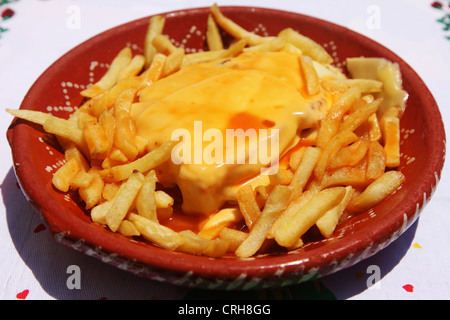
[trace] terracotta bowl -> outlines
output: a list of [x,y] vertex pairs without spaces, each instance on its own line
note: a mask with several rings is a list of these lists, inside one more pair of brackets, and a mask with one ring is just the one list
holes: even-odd
[[[324,46],[334,57],[336,66],[342,67],[346,57],[384,57],[399,64],[403,75],[404,88],[409,94],[406,111],[401,120],[401,170],[406,176],[406,182],[399,190],[372,209],[347,221],[338,228],[331,239],[311,243],[300,249],[282,254],[260,255],[250,259],[240,259],[233,256],[216,259],[174,252],[126,238],[92,222],[88,214],[80,207],[76,196],[57,192],[51,185],[52,175],[62,162],[63,155],[54,140],[48,137],[39,127],[14,119],[7,133],[12,150],[15,173],[22,189],[31,205],[41,216],[56,241],[119,268],[137,275],[182,286],[223,289],[255,289],[295,284],[339,271],[375,254],[400,236],[418,217],[423,207],[429,200],[440,178],[445,152],[445,134],[439,110],[431,94],[419,76],[398,56],[378,43],[338,25],[299,14],[262,8],[236,7],[221,7],[224,13],[245,28],[262,35],[275,35],[284,28],[291,27],[309,36]],[[98,35],[76,47],[58,60],[41,75],[24,98],[21,108],[44,111],[66,118],[82,100],[79,92],[89,84],[99,79],[104,73],[108,64],[120,49],[127,44],[136,53],[141,52],[149,18],[143,18],[114,28]],[[197,8],[166,13],[165,33],[178,45],[183,44],[189,53],[204,47],[204,32],[209,8]]]

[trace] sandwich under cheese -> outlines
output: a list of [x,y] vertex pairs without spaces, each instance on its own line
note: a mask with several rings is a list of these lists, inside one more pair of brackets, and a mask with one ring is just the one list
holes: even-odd
[[[205,141],[203,134],[209,129],[220,131],[224,137],[229,129],[256,130],[267,129],[268,135],[257,135],[258,145],[265,143],[270,146],[271,139],[277,139],[278,147],[269,155],[273,158],[279,159],[298,143],[303,129],[314,128],[329,108],[333,99],[332,95],[324,90],[313,96],[307,94],[298,55],[285,51],[277,52],[246,52],[234,58],[224,59],[188,66],[140,91],[137,102],[132,106],[131,115],[135,123],[138,135],[147,139],[149,147],[156,147],[171,140],[173,132],[181,129],[188,133],[191,140],[196,134],[198,139],[198,124],[201,124],[201,150],[193,150],[195,143],[190,143],[192,155],[204,152],[211,142]],[[218,209],[229,200],[233,200],[235,186],[244,184],[261,175],[262,169],[268,165],[259,160],[255,163],[217,162],[212,163],[188,161],[179,164],[170,161],[158,171],[158,178],[162,183],[179,186],[183,199],[182,212],[208,214]],[[316,63],[315,67],[319,77],[343,77],[339,72]],[[225,155],[227,146],[225,139],[222,144]],[[246,140],[247,151],[246,155],[248,160],[248,141]]]

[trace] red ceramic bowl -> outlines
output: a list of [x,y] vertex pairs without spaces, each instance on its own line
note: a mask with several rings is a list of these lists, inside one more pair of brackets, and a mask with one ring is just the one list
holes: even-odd
[[[47,139],[41,128],[15,119],[8,130],[7,135],[12,150],[15,173],[22,189],[30,203],[41,215],[56,241],[122,269],[147,278],[190,287],[225,289],[247,289],[289,285],[330,274],[352,265],[378,252],[400,236],[418,217],[421,210],[429,200],[439,180],[444,160],[445,135],[440,113],[434,99],[421,79],[403,60],[386,48],[363,36],[335,24],[295,13],[259,8],[237,7],[221,7],[222,11],[239,24],[260,34],[276,35],[282,28],[291,27],[309,36],[324,46],[334,57],[337,66],[341,66],[346,57],[384,57],[399,64],[403,77],[404,88],[409,94],[406,111],[401,120],[402,135],[401,148],[402,156],[400,170],[406,175],[406,181],[400,189],[371,210],[347,221],[335,231],[335,236],[327,240],[311,243],[300,249],[285,254],[256,256],[250,259],[231,257],[216,259],[169,251],[150,245],[131,240],[91,222],[90,218],[77,202],[77,197],[60,193],[53,188],[51,181],[52,175],[61,163],[63,156],[53,139]],[[21,108],[45,111],[61,117],[67,117],[82,100],[79,92],[89,84],[99,79],[105,71],[106,66],[123,46],[128,45],[136,52],[141,52],[149,18],[144,18],[117,27],[98,35],[76,47],[58,60],[42,74],[24,98]],[[199,8],[166,13],[166,24],[164,32],[177,44],[184,44],[188,51],[202,49],[208,8]]]

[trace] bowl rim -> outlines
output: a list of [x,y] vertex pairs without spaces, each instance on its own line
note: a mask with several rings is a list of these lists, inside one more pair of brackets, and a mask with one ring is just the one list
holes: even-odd
[[[349,266],[376,253],[394,240],[402,233],[418,218],[420,210],[429,200],[439,180],[445,157],[445,133],[439,109],[431,93],[419,75],[399,56],[381,44],[361,34],[334,23],[321,19],[299,13],[261,7],[237,6],[220,6],[224,13],[235,11],[249,12],[255,10],[263,11],[268,14],[283,15],[301,19],[306,23],[326,24],[341,32],[349,34],[359,42],[367,45],[374,46],[392,61],[398,62],[405,78],[413,78],[424,91],[420,94],[427,102],[427,108],[431,111],[425,121],[434,123],[433,130],[429,132],[430,142],[436,152],[423,175],[409,201],[401,203],[392,209],[402,214],[388,216],[382,225],[377,225],[369,231],[356,233],[327,244],[327,250],[319,250],[320,254],[311,255],[302,252],[259,258],[240,259],[236,258],[213,259],[177,252],[170,251],[154,246],[150,249],[142,247],[133,242],[132,246],[139,254],[139,258],[129,250],[129,244],[117,240],[117,234],[97,234],[95,227],[69,214],[61,214],[61,209],[48,193],[43,199],[37,180],[25,169],[33,169],[32,160],[21,145],[21,140],[26,134],[20,120],[14,118],[7,132],[7,137],[12,150],[13,166],[18,182],[26,197],[35,210],[39,212],[45,223],[49,225],[53,235],[60,234],[65,230],[71,230],[66,235],[69,242],[83,240],[88,247],[97,246],[106,252],[114,253],[123,258],[132,260],[154,269],[154,275],[163,273],[172,274],[176,278],[185,276],[187,270],[192,270],[191,279],[184,284],[191,285],[198,281],[198,277],[213,282],[219,279],[231,282],[235,279],[241,277],[243,282],[250,278],[271,282],[275,282],[293,277],[296,282],[306,275],[317,276],[329,274]],[[106,30],[86,40],[64,54],[43,72],[34,83],[24,98],[20,108],[26,108],[34,96],[50,81],[52,70],[63,61],[69,60],[92,47],[104,38],[110,37],[114,32],[128,29],[147,22],[150,16],[134,20]],[[161,13],[167,17],[182,15],[193,15],[209,10],[209,6],[177,10]],[[175,258],[177,263],[172,263]]]

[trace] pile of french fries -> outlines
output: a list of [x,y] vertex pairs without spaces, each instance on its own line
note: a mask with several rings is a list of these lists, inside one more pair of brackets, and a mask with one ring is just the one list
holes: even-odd
[[[400,121],[402,106],[393,106],[381,115],[378,111],[382,98],[383,82],[371,79],[332,79],[321,81],[313,67],[314,63],[331,66],[333,59],[320,44],[290,28],[281,31],[277,36],[263,37],[246,30],[225,16],[214,4],[207,19],[206,40],[210,50],[187,54],[183,48],[176,47],[163,32],[165,19],[162,15],[150,18],[143,54],[133,55],[129,47],[122,49],[114,59],[106,73],[98,82],[81,92],[86,100],[69,119],[62,119],[43,112],[24,110],[7,110],[14,116],[42,125],[45,131],[56,136],[64,151],[65,162],[53,175],[53,186],[60,191],[77,190],[93,221],[123,235],[147,240],[153,244],[168,249],[217,258],[232,253],[241,258],[251,257],[269,247],[278,246],[282,250],[291,250],[304,246],[303,237],[315,225],[325,239],[331,237],[342,218],[349,214],[357,214],[372,208],[398,188],[404,182],[405,176],[395,169],[400,161]],[[323,90],[336,94],[336,99],[315,132],[309,135],[310,143],[292,152],[287,165],[270,178],[271,184],[254,187],[247,183],[237,191],[236,202],[212,215],[197,233],[191,230],[175,231],[162,224],[173,215],[175,200],[169,193],[159,189],[156,168],[170,159],[173,143],[169,142],[150,149],[145,138],[139,136],[130,115],[130,110],[141,90],[189,65],[234,57],[244,52],[285,50],[298,55],[307,93],[312,96]],[[234,37],[235,41],[225,48],[222,42],[221,29]]]

